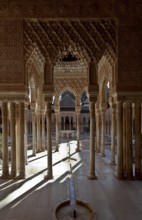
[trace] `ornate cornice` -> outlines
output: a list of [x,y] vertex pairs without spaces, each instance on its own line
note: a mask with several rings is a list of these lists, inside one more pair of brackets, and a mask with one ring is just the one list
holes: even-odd
[[142,6],[141,2],[138,0],[133,1],[133,0],[126,1],[118,0],[91,0],[87,1],[75,0],[77,1],[67,0],[58,1],[54,0],[50,1],[42,0],[39,1],[35,0],[26,0],[22,1],[18,0],[2,0],[0,3],[0,17],[4,18],[8,17],[15,18],[22,18],[26,17],[31,18],[41,18],[41,17],[46,19],[49,18],[74,18],[72,17],[81,18],[91,18],[95,16],[96,18],[101,17],[109,18],[112,17],[118,17],[120,21],[121,22],[125,23],[129,23],[130,19],[132,21],[133,17],[139,17],[141,16]]
[[115,102],[120,101],[127,102],[125,101],[130,101],[134,103],[138,101],[141,101],[142,103],[142,93],[141,91],[131,92],[126,92],[120,91],[122,92],[118,92],[114,94],[113,93],[113,97]]

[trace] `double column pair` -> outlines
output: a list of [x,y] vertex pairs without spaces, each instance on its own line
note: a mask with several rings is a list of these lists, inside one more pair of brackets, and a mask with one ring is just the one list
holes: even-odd
[[[25,114],[25,106],[24,102],[20,102],[17,104],[14,102],[10,102],[10,130],[11,146],[10,151],[9,153],[8,142],[8,103],[3,101],[2,106],[2,145],[3,161],[2,174],[2,178],[6,178],[10,177],[11,178],[15,178],[17,175],[20,179],[25,177],[25,147],[24,142],[25,126],[24,122]],[[9,154],[12,156],[10,156],[11,164],[11,174],[9,171]]]
[[[47,163],[48,167],[47,176],[46,174],[45,179],[52,179],[52,148],[51,131],[51,101],[48,101],[46,104],[46,110],[47,108],[46,117],[46,122],[47,128],[46,126],[47,132],[47,156]],[[40,124],[39,126],[40,121],[39,119],[40,115],[39,114],[37,118],[36,115],[35,110],[33,107],[32,112],[32,124],[33,140],[32,138],[33,144],[33,155],[36,155],[37,150],[36,143],[36,133],[37,135],[37,144],[40,143]],[[40,150],[45,150],[45,112],[46,111],[42,110],[42,149]],[[38,119],[37,122],[37,133],[36,130],[36,119]],[[40,144],[39,145],[40,147]]]
[[[100,108],[98,103],[97,102],[95,106],[96,122],[96,152],[99,153],[101,152],[101,154],[104,158],[105,154],[105,115],[106,107],[106,103],[101,104],[101,106]],[[100,140],[100,121],[101,123],[101,143]],[[101,149],[100,147],[101,144]]]
[[134,103],[135,107],[135,112],[134,116],[135,120],[135,148],[133,148],[132,137],[132,102],[128,101],[124,103],[122,101],[118,101],[116,105],[117,125],[117,153],[118,157],[117,168],[117,176],[120,180],[121,179],[125,178],[130,180],[133,179],[134,175],[133,170],[133,152],[135,152],[135,178],[137,179],[141,179],[141,104],[140,102],[136,102]]
[[[41,116],[40,112],[36,113],[35,110],[35,108],[32,108],[32,140],[33,152],[33,156],[36,156],[36,152],[44,151],[45,149],[45,111],[43,110],[41,111],[42,115],[42,128],[41,130],[41,125],[40,122]],[[41,136],[41,132],[42,130],[42,138]],[[37,128],[36,126],[37,124]],[[37,139],[37,143],[36,141]]]

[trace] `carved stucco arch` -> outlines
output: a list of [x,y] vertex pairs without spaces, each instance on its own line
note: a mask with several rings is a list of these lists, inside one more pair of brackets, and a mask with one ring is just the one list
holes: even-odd
[[38,102],[41,106],[42,102],[42,98],[39,98],[40,95],[41,97],[42,92],[42,88],[44,81],[44,66],[45,62],[44,58],[41,53],[36,44],[32,51],[30,56],[26,63],[27,85],[28,83],[31,94],[31,103],[35,103]]
[[104,54],[101,59],[98,65],[98,78],[99,90],[98,101],[101,103],[105,103],[106,101],[106,87],[108,82],[109,82],[110,88],[110,96],[112,96],[112,89],[114,86],[115,79],[113,78],[115,77],[114,68],[115,62],[113,57],[111,53],[110,54],[110,49],[104,52]]
[[68,79],[70,78],[65,79],[61,78],[63,79],[54,79],[55,97],[57,94],[57,96],[66,90],[70,90],[75,96],[77,96],[81,95],[84,90],[86,89],[87,85],[87,79]]
[[44,77],[44,72],[45,60],[37,45],[35,43],[34,46],[28,59],[26,62],[26,72],[27,78],[26,76],[27,82],[26,81],[27,85],[30,77],[30,73],[31,75],[32,73],[31,69],[33,68],[33,64],[37,70],[38,74],[42,76],[44,79],[43,75]]

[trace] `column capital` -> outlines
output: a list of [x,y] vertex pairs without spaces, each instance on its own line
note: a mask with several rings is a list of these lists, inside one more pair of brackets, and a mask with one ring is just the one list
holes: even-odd
[[135,101],[135,108],[141,108],[141,101]]
[[16,112],[15,107],[16,109],[16,103],[14,102],[10,102],[10,117],[13,116],[11,117],[16,117]]
[[34,111],[35,112],[36,107],[36,103],[30,103],[30,108],[32,112]]
[[132,102],[130,101],[126,101],[126,109],[132,109]]
[[78,106],[79,105],[75,106],[75,109],[76,113],[80,113],[81,107],[80,105]]
[[59,105],[55,105],[54,108],[55,113],[59,113],[60,109],[60,106]]
[[117,109],[122,108],[123,108],[123,101],[117,101],[116,104]]
[[102,110],[106,110],[107,106],[107,103],[106,102],[102,102],[101,104],[100,102],[100,109]]
[[45,95],[45,99],[44,97],[46,103],[52,103],[52,95]]
[[96,103],[97,101],[97,94],[91,93],[93,94],[89,94],[89,98],[88,98],[90,102],[92,102]]

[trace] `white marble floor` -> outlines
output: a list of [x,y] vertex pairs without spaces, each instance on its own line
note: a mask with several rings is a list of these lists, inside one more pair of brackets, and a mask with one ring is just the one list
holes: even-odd
[[[69,177],[68,172],[71,164],[75,186],[77,200],[78,199],[85,201],[88,203],[96,214],[96,220],[142,220],[142,181],[123,181],[117,180],[115,176],[116,166],[109,165],[109,161],[110,153],[108,145],[105,152],[107,157],[103,158],[98,154],[96,154],[96,174],[98,178],[97,180],[88,180],[87,178],[89,167],[89,140],[82,140],[81,152],[76,154],[75,150],[76,144],[74,140],[70,144],[70,148],[71,160],[68,159],[68,150],[69,148],[66,143],[61,144],[59,152],[53,153],[53,171],[54,179],[49,181],[44,181],[44,176],[47,172],[47,152],[38,153],[36,157],[29,157],[26,169],[27,177],[23,180],[4,180],[0,179],[0,220],[54,220],[54,211],[59,203],[69,198]],[[29,156],[31,153],[29,150]]]

